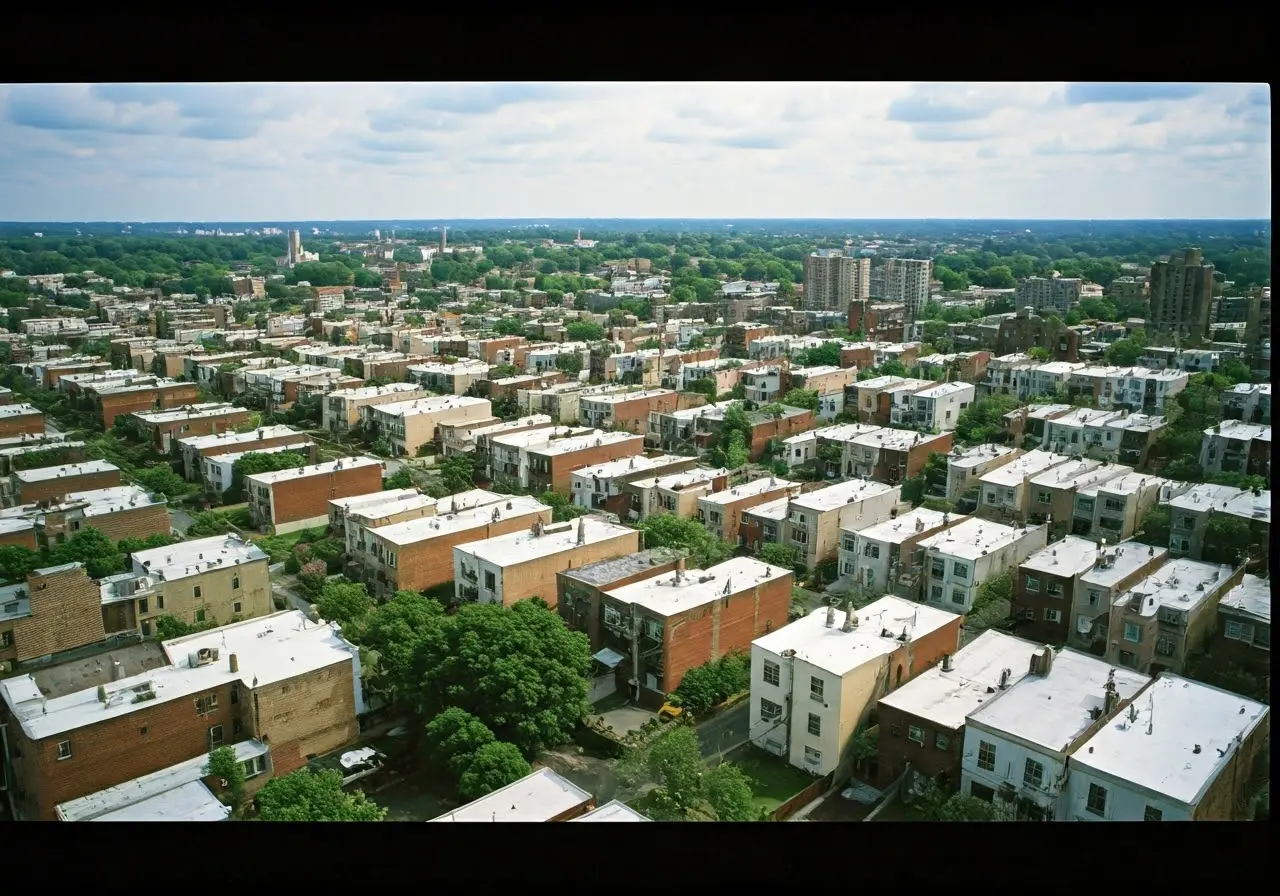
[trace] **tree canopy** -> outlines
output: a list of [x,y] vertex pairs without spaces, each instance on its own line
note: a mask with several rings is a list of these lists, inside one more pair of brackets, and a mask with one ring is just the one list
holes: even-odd
[[353,822],[382,821],[387,811],[373,803],[361,792],[347,792],[342,789],[342,776],[337,770],[325,770],[317,772],[304,768],[288,775],[270,780],[257,795],[258,820],[284,822]]
[[650,516],[639,523],[637,528],[644,533],[644,544],[648,547],[670,547],[687,552],[690,562],[697,567],[704,569],[728,559],[733,554],[733,546],[714,537],[698,521],[664,513]]

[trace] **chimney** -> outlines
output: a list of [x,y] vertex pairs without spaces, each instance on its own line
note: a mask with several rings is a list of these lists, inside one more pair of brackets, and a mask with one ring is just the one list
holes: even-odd
[[858,625],[858,620],[851,601],[846,603],[846,613],[844,622],[841,628],[842,632],[850,632]]
[[834,605],[828,605],[826,615],[825,626],[829,628],[834,626],[835,620],[835,609]]
[[[1009,680],[1011,676],[1011,670],[1007,668],[1002,670],[999,681],[999,687],[1002,691],[1009,687]],[[1035,659],[1033,654],[1032,662],[1034,665]]]
[[229,654],[229,670],[233,673],[239,673],[238,655],[234,653]]
[[944,672],[949,672],[953,671],[953,658],[951,654],[945,654],[942,659],[941,670]]
[[1104,688],[1104,699],[1103,714],[1109,717],[1114,710],[1119,698],[1118,691],[1115,682],[1115,669],[1109,671],[1107,681]]
[[578,526],[576,543],[580,546],[585,545],[586,541],[585,517],[580,517]]
[[108,694],[104,685],[99,685],[97,689],[97,699],[105,706],[108,702]]

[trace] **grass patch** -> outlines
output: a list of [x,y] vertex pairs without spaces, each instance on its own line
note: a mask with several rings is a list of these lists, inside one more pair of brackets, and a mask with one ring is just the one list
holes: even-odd
[[249,530],[253,528],[253,521],[247,504],[225,508],[213,511],[216,515],[242,530]]
[[282,535],[260,536],[253,538],[260,548],[268,554],[272,564],[283,562],[287,559],[295,546],[301,542],[309,543],[323,538],[326,530],[322,528],[308,530],[301,530]]
[[759,806],[771,812],[813,783],[814,778],[791,766],[782,759],[766,752],[749,743],[725,756],[725,761],[737,765],[753,782],[754,801]]

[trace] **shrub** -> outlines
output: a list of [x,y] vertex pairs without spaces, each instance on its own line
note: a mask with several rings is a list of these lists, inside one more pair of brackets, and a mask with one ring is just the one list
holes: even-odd
[[745,653],[734,652],[690,670],[686,672],[675,692],[687,710],[695,715],[702,713],[750,687],[750,659]]

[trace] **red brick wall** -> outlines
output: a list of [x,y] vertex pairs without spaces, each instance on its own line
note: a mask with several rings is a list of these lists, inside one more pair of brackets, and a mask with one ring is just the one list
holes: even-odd
[[284,523],[328,515],[328,502],[332,500],[377,492],[382,488],[382,469],[377,464],[339,470],[327,474],[283,478],[271,486],[274,524]]
[[[170,534],[171,523],[166,504],[150,504],[145,506],[129,508],[126,504],[123,510],[79,520],[81,528],[95,528],[103,532],[114,542],[127,538],[146,538],[154,534],[166,535]],[[51,514],[45,516],[45,536],[51,543],[59,532],[71,537],[74,533],[64,520],[65,514]]]
[[[1047,644],[1064,644],[1069,637],[1076,580],[1073,576],[1055,576],[1042,571],[1028,572],[1020,568],[1015,571],[1014,592],[1011,602],[1011,613],[1017,620],[1017,633],[1021,637]],[[1027,575],[1039,579],[1039,590],[1035,592],[1027,591],[1026,584]],[[1060,612],[1060,621],[1056,623],[1044,620],[1045,610],[1056,610]],[[1048,588],[1050,584],[1060,585],[1063,590],[1060,596],[1049,595]],[[1029,620],[1021,618],[1026,610],[1034,612],[1034,618]]]
[[273,776],[283,776],[304,766],[308,757],[325,754],[353,742],[359,735],[352,666],[348,660],[283,681],[250,689],[248,699],[257,716],[257,733],[265,738],[271,750]]
[[749,452],[750,460],[754,462],[759,460],[764,454],[770,439],[784,439],[790,436],[813,428],[814,416],[812,411],[805,411],[804,413],[790,417],[784,417],[778,420],[769,420],[753,426]]
[[614,406],[614,420],[613,424],[615,431],[623,430],[642,434],[646,432],[650,412],[669,413],[678,409],[679,395],[675,392],[668,392],[656,396],[617,402]]
[[103,624],[100,589],[88,576],[83,566],[78,565],[65,570],[44,575],[33,574],[27,578],[31,612],[30,617],[16,621],[13,626],[15,653],[20,662],[103,641],[106,635]]
[[[27,459],[33,454],[47,455],[35,468],[84,462],[86,458],[84,446],[72,447],[64,447],[58,443],[52,443],[41,446],[33,446],[32,452],[25,454],[16,454],[9,457],[8,462],[12,470],[21,470],[34,468]],[[48,457],[53,457],[53,462],[49,462]]]
[[53,479],[48,479],[37,482],[18,485],[18,502],[24,504],[70,493],[114,487],[121,484],[119,469],[80,475],[68,475]]
[[[600,586],[593,586],[583,581],[566,576],[565,572],[557,573],[557,610],[569,628],[586,633],[589,639],[591,651],[596,652],[603,646],[601,610],[601,593],[671,572],[676,568],[678,560],[674,560],[648,567],[635,574],[621,578]],[[588,596],[588,607],[579,615],[575,616],[566,599],[567,589]]]
[[743,518],[743,512],[751,508],[777,499],[787,495],[791,486],[780,486],[775,489],[771,489],[759,494],[743,498],[741,500],[720,506],[723,517],[721,525],[724,539],[736,543],[739,536]]
[[857,367],[860,371],[874,366],[873,352],[869,346],[861,348],[842,348],[840,355],[840,368]]
[[195,417],[184,420],[175,421],[149,427],[153,444],[158,449],[162,448],[165,435],[170,435],[171,442],[181,438],[188,438],[226,432],[249,421],[250,417],[248,411],[239,410],[214,417]]
[[453,550],[455,546],[514,532],[527,531],[536,518],[547,524],[552,523],[552,512],[548,510],[506,517],[482,526],[402,546],[397,549],[397,568],[387,571],[389,576],[394,576],[394,580],[388,584],[390,590],[424,590],[453,581]]
[[[530,472],[530,491],[536,495],[549,489],[568,496],[571,492],[571,475],[573,471],[618,459],[642,454],[644,449],[644,436],[638,435],[631,439],[604,444],[598,447],[593,445],[579,451],[550,457],[551,475]],[[530,464],[539,454],[535,451],[530,451]]]
[[7,417],[0,419],[0,438],[18,437],[24,434],[31,435],[45,433],[44,415],[37,411],[33,413]]
[[498,354],[503,351],[527,344],[525,338],[518,336],[495,338],[480,341],[480,358],[490,364],[497,364]]
[[39,550],[35,534],[34,524],[31,528],[16,532],[0,534],[0,546],[8,546],[12,545],[25,547],[33,551]]

